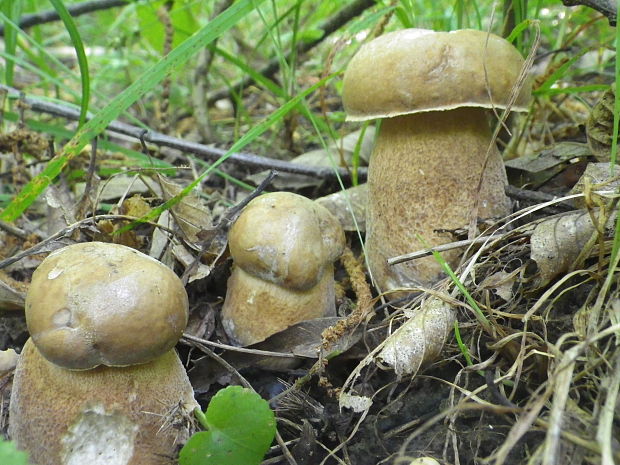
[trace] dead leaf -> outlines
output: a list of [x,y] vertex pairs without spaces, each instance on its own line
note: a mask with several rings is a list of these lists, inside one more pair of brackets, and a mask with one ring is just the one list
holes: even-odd
[[[539,274],[539,280],[538,287],[543,287],[558,275],[567,272],[595,231],[590,214],[585,210],[580,210],[552,217],[538,224],[534,230],[530,239],[531,247],[530,257],[537,263]],[[607,220],[604,231],[607,238],[613,234],[615,215],[611,215]],[[598,211],[594,211],[593,216],[598,217]]]
[[521,157],[506,161],[504,166],[511,168],[530,173],[539,173],[549,170],[565,163],[575,158],[586,157],[590,155],[590,150],[586,144],[574,142],[561,142],[548,149],[543,150],[532,157]]
[[[160,189],[155,181],[144,176],[131,176],[118,174],[107,179],[99,184],[96,197],[98,201],[108,202],[116,199],[120,199],[135,194],[147,194],[150,192],[160,193]],[[85,189],[86,183],[82,182],[74,185],[74,191],[77,198],[82,197]]]
[[398,376],[416,373],[422,366],[435,360],[440,354],[446,338],[452,329],[456,317],[452,307],[441,299],[431,297],[422,303],[418,311],[391,335],[389,336],[377,358],[392,367]]
[[[300,358],[317,359],[322,341],[321,332],[334,325],[344,318],[337,317],[324,317],[300,322],[281,331],[260,342],[244,348],[294,355],[297,359],[242,352],[227,351],[221,357],[238,370],[252,366],[277,371],[291,368],[291,360],[298,364]],[[227,372],[222,366],[208,357],[206,357],[197,361],[195,365],[189,374],[193,386],[198,389],[205,389]],[[338,340],[332,348],[332,353],[341,353],[347,350],[361,338],[361,329]]]
[[[185,235],[185,237],[190,243],[195,244],[199,242],[198,233],[203,230],[208,229],[212,227],[212,218],[210,210],[198,195],[193,191],[171,208],[174,217],[179,227]],[[163,190],[163,199],[167,201],[181,192],[183,188],[175,183],[170,181],[159,175],[159,180]]]
[[[322,149],[318,149],[307,152],[292,159],[290,161],[297,164],[309,166],[332,167],[335,163],[338,167],[343,163],[351,167],[353,155],[361,135],[361,129],[352,133],[346,135],[334,143],[329,144],[328,150]],[[314,186],[321,182],[316,177],[286,173],[279,173],[278,177],[272,181],[272,186],[279,190],[285,190],[300,189],[305,187]],[[360,158],[362,162],[361,165],[367,165],[372,149],[375,137],[375,128],[370,126],[365,129],[359,153]],[[257,184],[266,176],[267,170],[248,177],[247,179]]]
[[365,222],[368,193],[367,184],[365,183],[316,199],[316,202],[322,205],[338,218],[344,230],[349,231],[365,231],[366,226]]

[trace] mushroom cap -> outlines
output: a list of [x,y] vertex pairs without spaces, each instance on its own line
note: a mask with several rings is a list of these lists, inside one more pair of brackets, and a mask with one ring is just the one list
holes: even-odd
[[263,195],[249,202],[230,230],[229,237],[229,248],[235,264],[246,272],[263,280],[295,290],[308,290],[319,282],[326,266],[336,260],[344,248],[344,233],[337,219],[324,207],[305,197],[287,192],[276,192]]
[[170,350],[178,341],[188,321],[188,298],[182,283],[173,271],[154,259],[128,247],[108,243],[92,242],[72,245],[52,252],[34,272],[25,305],[26,322],[34,343],[45,358],[61,367],[79,370],[94,368],[99,365],[124,366],[149,362]]
[[[466,29],[449,32],[438,32],[421,29],[404,29],[383,35],[362,46],[350,62],[344,75],[343,90],[343,104],[350,121],[361,121],[427,111],[448,110],[466,106],[488,108],[496,107],[502,109],[507,107],[513,87],[518,81],[524,62],[519,52],[505,39],[486,32]],[[527,78],[510,110],[526,111],[530,97],[531,81]]]

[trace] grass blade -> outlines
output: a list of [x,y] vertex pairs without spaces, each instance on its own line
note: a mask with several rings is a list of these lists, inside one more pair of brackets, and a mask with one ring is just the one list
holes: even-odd
[[[17,33],[13,30],[9,29],[8,30],[5,23],[5,32],[4,36],[5,44],[5,53],[8,55],[15,55],[17,47]],[[5,2],[3,6],[7,17],[13,20],[20,17],[21,11],[21,2]],[[7,59],[5,67],[5,83],[11,87],[13,84],[14,70],[15,64],[14,60]]]
[[120,234],[129,230],[141,223],[150,221],[179,202],[204,180],[213,170],[227,159],[232,153],[241,151],[247,145],[263,133],[275,123],[281,120],[288,113],[300,104],[304,98],[330,80],[339,74],[336,73],[326,77],[290,100],[264,120],[250,129],[245,135],[235,142],[225,154],[211,165],[198,177],[178,194],[159,206],[153,209],[141,218],[116,231],[115,234]]
[[78,128],[82,127],[85,123],[87,118],[90,96],[90,79],[87,60],[81,37],[72,17],[61,0],[50,0],[54,8],[63,22],[72,42],[76,55],[81,78],[81,87],[82,91],[80,103],[80,115],[78,124]]
[[144,73],[131,85],[118,95],[105,107],[83,126],[65,146],[62,151],[49,162],[43,171],[29,182],[0,215],[0,219],[11,222],[21,215],[26,208],[34,202],[39,195],[60,173],[69,161],[79,154],[83,147],[91,140],[105,130],[108,124],[131,105],[154,87],[170,73],[179,68],[192,56],[237,23],[242,18],[259,5],[263,0],[240,0],[219,15]]

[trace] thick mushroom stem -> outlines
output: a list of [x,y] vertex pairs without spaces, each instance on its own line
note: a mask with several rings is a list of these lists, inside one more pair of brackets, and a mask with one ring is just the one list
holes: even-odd
[[[381,290],[427,285],[437,280],[441,274],[441,267],[432,256],[388,267],[386,260],[398,255],[455,240],[450,230],[467,227],[478,197],[478,218],[499,218],[509,213],[510,205],[504,191],[507,181],[502,159],[497,149],[492,143],[487,111],[483,108],[466,107],[453,110],[424,112],[383,119],[369,168],[366,252],[374,281]],[[460,251],[442,253],[443,258],[453,267],[458,262]],[[479,178],[485,169],[482,184]]]
[[11,396],[9,433],[20,449],[28,450],[32,463],[39,465],[161,465],[173,463],[177,447],[185,442],[189,435],[189,415],[198,406],[184,368],[173,349],[149,363],[126,367],[112,367],[100,366],[91,370],[73,371],[58,366],[45,359],[29,338],[24,347],[15,374]]
[[[321,316],[335,316],[335,298],[333,266],[329,264],[325,268],[321,278],[316,285],[307,290],[291,289],[256,277],[244,271],[241,267],[235,266],[227,285],[234,291],[227,294],[223,323],[228,334],[233,335],[236,342],[245,345],[263,340],[277,332],[301,321],[309,320]],[[259,316],[257,309],[263,309]],[[294,311],[290,308],[294,305]]]

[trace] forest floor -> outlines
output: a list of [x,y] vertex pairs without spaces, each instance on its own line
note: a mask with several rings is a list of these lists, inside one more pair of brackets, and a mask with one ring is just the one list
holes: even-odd
[[[0,222],[0,348],[20,351],[28,337],[22,306],[32,272],[51,250],[76,242],[99,241],[120,243],[159,257],[184,278],[190,301],[190,323],[177,349],[186,366],[198,401],[205,409],[213,395],[227,385],[249,383],[275,410],[282,442],[273,446],[262,464],[409,464],[419,457],[431,457],[443,464],[601,463],[602,457],[620,460],[618,403],[620,379],[618,255],[619,240],[616,232],[617,174],[609,175],[614,92],[591,91],[586,97],[568,93],[535,100],[529,113],[510,120],[512,135],[500,134],[497,142],[505,157],[513,215],[501,221],[494,235],[467,243],[461,265],[454,271],[461,281],[448,277],[431,287],[396,298],[378,294],[369,281],[362,252],[363,225],[346,227],[347,253],[336,265],[337,317],[306,322],[249,347],[256,350],[299,355],[294,366],[277,366],[278,358],[259,353],[238,352],[223,328],[220,315],[232,264],[225,239],[237,206],[250,192],[232,179],[242,180],[253,188],[268,175],[263,169],[273,168],[279,173],[266,190],[287,190],[316,199],[341,190],[335,176],[325,178],[324,151],[299,137],[313,128],[297,114],[286,119],[282,136],[274,146],[261,139],[243,149],[264,158],[239,157],[219,166],[221,176],[211,176],[201,185],[209,199],[190,194],[173,210],[176,223],[143,224],[119,235],[116,231],[176,194],[200,173],[205,159],[185,154],[191,147],[176,147],[172,140],[149,138],[144,149],[135,137],[139,128],[110,131],[109,142],[166,164],[130,173],[101,174],[129,162],[127,154],[105,147],[73,158],[66,173],[16,223]],[[440,356],[401,376],[376,356],[381,347],[431,296],[449,303],[459,322],[446,339]],[[41,133],[15,123],[0,136],[0,146],[5,154],[36,153],[46,160],[49,141]],[[372,130],[345,135],[335,144],[344,160],[361,146],[361,161],[368,158],[373,139]],[[0,432],[7,437],[12,370],[0,374]],[[5,164],[0,183],[22,188],[32,175],[25,163]],[[246,109],[265,114],[272,103],[251,86],[243,94]],[[357,310],[357,323],[336,335],[329,351],[316,352],[325,342],[325,331],[339,322],[348,322]],[[328,94],[311,102],[313,111],[342,109],[338,95]],[[580,76],[564,85],[610,84],[609,75]],[[183,132],[196,123],[192,118],[179,118],[175,132],[187,143],[194,135]],[[212,120],[233,118],[231,102],[212,109]],[[23,106],[36,115],[46,109],[28,96]],[[228,147],[223,143],[210,148],[217,157]],[[233,133],[227,127],[218,139],[233,140]],[[81,172],[79,187],[69,174]],[[305,154],[301,160],[291,160],[291,153]],[[101,180],[91,171],[95,159]],[[467,232],[458,232],[456,239],[467,240]],[[299,164],[309,168],[301,174],[295,169]],[[168,176],[168,167],[183,167]],[[342,179],[349,188],[351,176]]]

